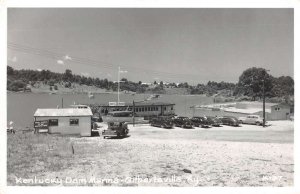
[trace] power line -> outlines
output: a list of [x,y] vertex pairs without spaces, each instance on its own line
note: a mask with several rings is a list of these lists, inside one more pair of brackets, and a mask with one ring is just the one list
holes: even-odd
[[[18,44],[12,42],[8,42],[8,47],[9,49],[21,52],[28,54],[31,54],[54,59],[60,59],[67,55],[59,53],[43,49],[26,46]],[[198,77],[198,75],[192,74],[180,74],[168,72],[159,71],[146,69],[144,68],[128,66],[123,66],[124,68],[129,69],[132,71],[140,73],[150,74],[154,76],[163,76],[163,78],[167,78],[176,79],[180,78],[193,77]],[[71,59],[70,61],[75,63],[82,64],[95,67],[98,68],[103,68],[116,69],[116,68],[121,65],[115,65],[111,63],[84,58],[72,56],[71,57],[70,55]]]

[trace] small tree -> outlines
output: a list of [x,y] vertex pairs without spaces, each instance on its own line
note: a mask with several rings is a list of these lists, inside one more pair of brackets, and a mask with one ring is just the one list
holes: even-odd
[[159,83],[160,87],[163,87],[163,81],[160,81],[160,85]]
[[66,88],[70,88],[71,86],[71,82],[66,82],[64,86]]
[[54,90],[58,90],[58,89],[57,85],[54,85]]
[[52,86],[51,85],[49,89],[50,89],[51,92],[52,90]]

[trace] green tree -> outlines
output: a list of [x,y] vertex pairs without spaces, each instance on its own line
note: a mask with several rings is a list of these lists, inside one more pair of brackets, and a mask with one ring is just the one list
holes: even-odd
[[235,94],[237,94],[244,95],[252,97],[253,100],[256,100],[257,97],[262,97],[263,91],[263,85],[264,87],[266,96],[271,96],[272,87],[272,81],[273,77],[267,73],[266,69],[253,67],[244,71],[240,77],[239,76],[239,81],[236,88]]
[[70,69],[66,69],[64,75],[63,76],[63,80],[66,81],[73,81],[73,77],[72,72]]
[[160,87],[163,87],[163,81],[160,81],[160,85],[159,83]]
[[8,66],[7,67],[7,75],[13,75],[14,73],[14,69],[12,67]]

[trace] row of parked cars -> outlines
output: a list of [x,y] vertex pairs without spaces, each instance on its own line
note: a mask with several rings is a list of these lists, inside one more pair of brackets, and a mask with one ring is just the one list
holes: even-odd
[[248,115],[247,117],[243,117],[237,118],[232,116],[214,117],[211,116],[195,117],[190,118],[181,116],[177,117],[156,117],[151,119],[150,121],[150,125],[153,126],[165,128],[173,128],[174,126],[184,128],[189,128],[198,127],[207,128],[212,126],[217,127],[223,125],[235,126],[239,126],[241,123],[248,124],[253,124],[260,125],[262,124],[262,120],[259,116],[255,115]]

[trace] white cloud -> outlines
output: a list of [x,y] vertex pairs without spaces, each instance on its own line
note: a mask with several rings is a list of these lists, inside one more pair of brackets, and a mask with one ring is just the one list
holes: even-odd
[[91,75],[90,74],[86,72],[83,72],[80,74],[87,77]]
[[35,69],[38,71],[42,71],[42,69],[38,68],[39,69]]
[[67,55],[63,57],[65,58],[63,59],[67,60],[71,60],[73,59],[69,56]]
[[17,62],[17,57],[15,55],[12,59],[13,62]]
[[57,64],[64,65],[64,61],[62,60],[57,60]]
[[18,60],[16,56],[13,57],[8,59],[10,61],[15,63],[16,61],[17,63],[17,59]]

